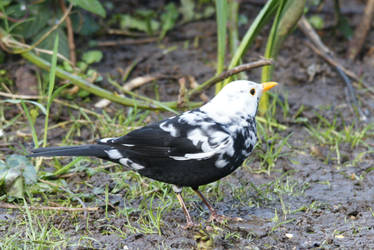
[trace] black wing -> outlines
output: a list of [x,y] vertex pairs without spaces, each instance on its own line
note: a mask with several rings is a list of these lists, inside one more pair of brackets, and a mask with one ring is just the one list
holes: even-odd
[[141,157],[152,157],[161,158],[173,156],[182,156],[186,154],[197,153],[203,152],[200,145],[194,145],[187,137],[188,132],[197,127],[186,124],[178,122],[178,118],[176,117],[169,120],[179,132],[177,136],[172,136],[171,133],[161,129],[160,125],[163,121],[145,126],[135,130],[121,137],[108,140],[99,140],[98,144],[105,144],[114,147],[119,150],[125,150],[126,152],[134,154]]

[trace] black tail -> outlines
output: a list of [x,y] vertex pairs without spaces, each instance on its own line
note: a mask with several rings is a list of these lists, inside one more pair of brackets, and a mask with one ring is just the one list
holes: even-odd
[[109,157],[105,151],[105,150],[109,150],[112,148],[111,147],[107,145],[94,144],[92,145],[71,146],[63,147],[55,147],[39,148],[32,150],[32,154],[28,155],[28,157],[49,156],[92,156],[105,159]]

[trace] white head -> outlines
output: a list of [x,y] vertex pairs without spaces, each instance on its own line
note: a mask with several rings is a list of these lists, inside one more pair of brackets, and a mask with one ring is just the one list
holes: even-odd
[[199,109],[206,112],[216,120],[216,121],[224,123],[230,122],[231,120],[237,116],[243,116],[245,117],[250,116],[254,117],[256,114],[259,101],[262,94],[266,91],[277,85],[277,82],[269,82],[261,84],[256,83],[251,81],[241,80],[237,80],[239,81],[234,81],[228,84],[210,101]]

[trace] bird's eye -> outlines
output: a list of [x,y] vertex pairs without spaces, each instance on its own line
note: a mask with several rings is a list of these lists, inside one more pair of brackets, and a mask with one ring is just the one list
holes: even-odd
[[250,90],[250,94],[254,96],[256,92],[254,88]]

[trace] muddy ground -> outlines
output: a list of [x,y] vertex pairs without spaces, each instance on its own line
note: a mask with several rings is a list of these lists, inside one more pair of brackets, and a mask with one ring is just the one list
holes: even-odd
[[[355,114],[348,99],[345,84],[334,69],[305,45],[306,37],[297,29],[285,42],[276,63],[274,79],[281,84],[275,91],[279,97],[276,115],[278,123],[288,126],[286,130],[272,128],[277,136],[268,141],[266,135],[261,135],[262,141],[245,164],[231,175],[214,184],[210,184],[204,191],[217,209],[224,215],[243,218],[241,222],[228,221],[225,225],[207,223],[208,214],[201,202],[189,192],[186,199],[193,219],[202,225],[192,230],[182,229],[185,222],[182,210],[175,206],[162,214],[160,232],[149,233],[129,230],[127,224],[138,227],[137,212],[130,214],[130,221],[124,216],[110,216],[127,206],[135,210],[142,201],[150,202],[148,195],[140,195],[130,201],[123,201],[121,196],[128,191],[123,190],[109,198],[115,206],[109,210],[108,218],[103,206],[88,217],[81,215],[71,218],[63,212],[49,218],[64,234],[70,248],[147,249],[157,248],[166,249],[216,248],[221,249],[311,249],[315,248],[374,249],[374,178],[373,163],[374,132],[373,123],[374,103],[373,94],[363,89],[361,85],[355,84],[362,110],[369,120],[362,121]],[[194,76],[200,83],[214,75],[214,63],[216,56],[216,21],[212,18],[183,25],[172,30],[162,42],[103,48],[104,60],[94,67],[102,74],[111,73],[114,77],[119,75],[117,68],[126,68],[136,56],[146,57],[134,70],[131,77],[157,73],[170,76],[158,80],[160,96],[164,100],[174,100],[178,94],[177,79],[182,76]],[[320,32],[325,43],[333,50],[344,65],[358,74],[373,87],[374,74],[372,60],[368,52],[374,41],[374,32],[370,32],[362,53],[355,62],[348,62],[344,59],[348,41],[330,28]],[[371,124],[361,143],[353,147],[349,142],[341,140],[338,145],[339,153],[328,139],[320,140],[310,132],[312,127],[323,134],[330,128],[322,122],[321,116],[334,123],[334,129],[339,132],[352,125],[351,135],[360,133]],[[90,192],[90,188],[78,188],[77,183],[88,182],[92,189],[108,185],[110,189],[114,186],[112,177],[102,171],[94,175],[81,174],[65,179],[76,192]],[[17,210],[0,209],[0,235],[5,234],[10,230],[20,230],[6,226],[24,216]],[[270,171],[263,171],[261,154],[271,149],[280,147],[281,141],[288,136],[288,140]],[[256,41],[243,61],[252,61],[263,54],[266,39],[265,32]],[[354,1],[354,8],[343,7],[343,12],[355,26],[364,5],[358,1]],[[258,4],[242,3],[241,14],[250,13],[253,17],[259,9]],[[60,144],[65,132],[52,130],[48,144],[53,145]],[[100,137],[90,135],[83,127],[82,134],[73,138],[77,142]],[[11,143],[22,143],[28,151],[31,147],[31,139],[15,138]],[[260,81],[260,70],[254,70],[248,73],[249,79]],[[154,86],[146,86],[140,89],[140,93],[153,95]],[[107,110],[113,113],[125,108],[113,103]],[[152,120],[167,117],[169,113],[149,114]],[[23,148],[17,145],[11,149],[1,149],[6,155]],[[93,97],[90,102],[82,104],[91,110],[98,98]],[[322,13],[326,19],[333,14],[328,7]],[[166,54],[162,53],[165,49],[174,46],[178,48]],[[284,113],[281,103],[288,103],[288,112]],[[166,206],[155,199],[152,206]],[[198,46],[192,46],[193,40],[199,36]],[[9,128],[4,132],[15,135],[14,129]],[[169,190],[168,199],[175,199],[173,192]],[[27,130],[26,122],[16,128]],[[7,113],[8,119],[19,111]],[[78,46],[81,50],[85,50],[83,41]],[[62,120],[70,116],[62,112]],[[88,205],[97,205],[93,199]],[[248,24],[241,27],[243,33]],[[102,86],[112,87],[104,82]],[[113,226],[123,231],[113,230]],[[211,89],[207,94],[212,97]],[[217,187],[221,195],[216,194]],[[191,44],[186,47],[186,40]],[[104,40],[110,37],[99,37]]]

